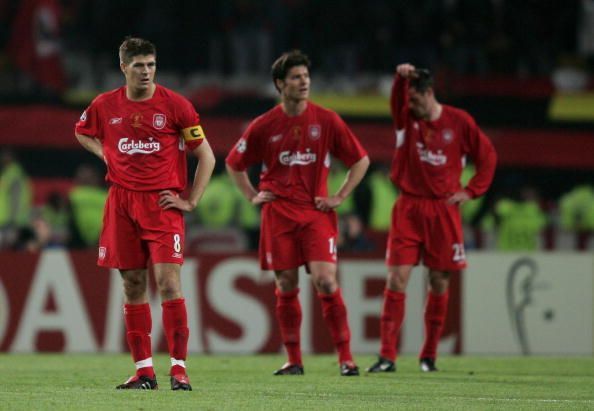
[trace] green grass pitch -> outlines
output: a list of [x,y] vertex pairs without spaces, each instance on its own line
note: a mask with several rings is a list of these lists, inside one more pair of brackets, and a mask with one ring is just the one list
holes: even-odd
[[[438,360],[439,372],[427,374],[419,372],[416,357],[406,356],[399,359],[397,373],[367,375],[364,371],[360,377],[340,377],[334,355],[304,356],[305,375],[274,377],[271,373],[285,361],[282,355],[222,356],[191,356],[187,362],[194,392],[172,392],[169,388],[167,355],[157,355],[154,360],[160,387],[159,391],[117,391],[113,388],[128,377],[133,367],[129,355],[97,354],[85,355],[37,354],[32,355],[2,354],[0,358],[0,410],[251,410],[339,410],[362,409],[370,411],[383,409],[452,410],[556,410],[560,409],[575,410],[594,409],[594,357],[469,357],[447,356]],[[362,371],[373,362],[374,356],[362,355],[356,357]]]

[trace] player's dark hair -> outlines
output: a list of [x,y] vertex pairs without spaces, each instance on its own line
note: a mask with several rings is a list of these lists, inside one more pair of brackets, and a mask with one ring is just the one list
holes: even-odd
[[151,42],[147,40],[137,37],[127,36],[122,43],[119,48],[119,54],[120,62],[126,64],[130,63],[133,57],[140,55],[154,55],[156,58],[156,49],[155,45]]
[[276,80],[283,80],[286,78],[287,74],[292,67],[299,66],[306,66],[309,72],[311,64],[310,58],[299,50],[293,50],[284,53],[271,65],[271,71],[273,82],[278,91],[280,91],[276,84]]
[[421,68],[417,68],[415,71],[416,77],[410,78],[410,87],[413,87],[417,92],[421,93],[425,93],[428,89],[433,87],[434,80],[431,71],[427,69]]

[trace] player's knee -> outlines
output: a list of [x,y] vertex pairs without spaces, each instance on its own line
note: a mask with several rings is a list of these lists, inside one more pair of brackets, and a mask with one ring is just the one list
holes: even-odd
[[389,267],[388,271],[386,287],[392,291],[399,292],[405,292],[408,284],[413,267],[412,265],[402,265],[398,266],[393,266]]
[[143,281],[136,279],[129,279],[124,281],[124,293],[128,301],[133,301],[138,300],[142,298],[144,294],[146,289],[145,284]]
[[181,297],[181,291],[179,282],[177,279],[170,277],[161,278],[158,282],[158,286],[161,297],[165,300],[173,299]]
[[447,290],[449,286],[449,281],[446,279],[435,279],[430,281],[430,288],[433,293],[438,294],[442,294],[447,291]]
[[147,285],[146,282],[146,276],[141,272],[136,272],[128,272],[122,276],[124,293],[128,301],[135,301],[142,298],[145,294]]
[[316,287],[318,291],[324,294],[330,294],[336,291],[338,285],[335,276],[331,275],[323,275],[316,278],[315,283]]
[[398,274],[394,272],[390,272],[388,276],[387,282],[387,286],[390,290],[400,292],[404,292],[406,289],[408,281],[408,277],[403,276]]
[[288,277],[286,277],[280,276],[282,277],[277,277],[276,283],[279,290],[283,292],[289,292],[294,290],[297,286],[297,281],[292,278]]
[[293,290],[298,287],[298,281],[299,279],[297,270],[284,270],[275,272],[275,279],[277,287],[280,291],[285,292],[289,292]]
[[430,272],[429,280],[429,284],[432,292],[437,294],[441,294],[445,292],[448,288],[449,284],[449,278],[450,276],[449,272]]

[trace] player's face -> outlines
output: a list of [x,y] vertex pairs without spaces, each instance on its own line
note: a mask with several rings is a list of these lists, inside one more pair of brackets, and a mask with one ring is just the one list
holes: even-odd
[[293,66],[288,72],[284,80],[279,82],[281,93],[284,99],[301,101],[302,100],[306,100],[309,96],[310,84],[310,80],[308,68],[302,65],[303,66]]
[[430,111],[432,102],[431,96],[431,92],[428,90],[423,93],[417,91],[415,88],[411,87],[409,90],[409,108],[415,117],[421,119],[428,119],[430,115]]
[[153,83],[156,70],[156,59],[154,55],[138,55],[133,57],[131,61],[127,64],[122,63],[121,67],[126,79],[127,86],[138,91],[149,90]]

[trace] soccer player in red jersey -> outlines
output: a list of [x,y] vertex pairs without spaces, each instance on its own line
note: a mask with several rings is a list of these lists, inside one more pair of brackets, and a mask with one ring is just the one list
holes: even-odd
[[[280,327],[282,339],[288,354],[288,362],[274,375],[298,375],[303,373],[300,343],[301,308],[298,297],[298,268],[305,264],[317,291],[322,307],[323,315],[338,353],[341,376],[360,375],[350,350],[350,333],[346,309],[336,277],[337,267],[336,241],[337,235],[337,218],[334,209],[340,205],[362,179],[369,165],[368,156],[354,135],[337,114],[307,101],[310,89],[309,58],[296,49],[279,57],[272,66],[272,76],[274,84],[281,97],[281,103],[252,122],[226,158],[227,170],[244,195],[255,205],[262,205],[261,233],[259,254],[262,270],[274,270],[276,279],[276,314]],[[328,194],[327,182],[332,156],[341,160],[350,170],[338,193]],[[259,190],[254,189],[245,170],[255,164],[262,164]]]
[[[162,302],[162,320],[171,358],[170,381],[172,390],[191,390],[185,364],[189,334],[186,309],[180,283],[180,269],[183,262],[184,238],[183,212],[194,209],[202,195],[213,171],[215,159],[201,127],[199,117],[190,102],[178,94],[154,82],[156,67],[156,49],[152,43],[144,39],[128,37],[119,47],[120,67],[125,77],[126,85],[98,96],[83,113],[75,128],[75,136],[85,148],[106,162],[107,168],[107,179],[111,184],[104,212],[103,227],[99,243],[98,266],[120,269],[125,295],[124,315],[127,333],[126,338],[136,366],[136,374],[117,389],[156,389],[157,385],[151,354],[151,314],[147,296],[147,267],[151,264]],[[179,197],[187,185],[186,146],[199,161],[188,198]]]
[[[447,312],[449,279],[450,273],[462,270],[466,265],[462,227],[459,209],[460,204],[485,193],[492,181],[496,164],[496,153],[488,137],[482,132],[468,113],[451,106],[440,104],[435,98],[431,73],[427,70],[417,69],[409,63],[397,66],[391,96],[391,110],[395,128],[396,148],[391,171],[391,179],[400,191],[400,196],[394,205],[386,255],[388,272],[381,317],[381,347],[378,361],[369,368],[367,372],[387,372],[396,370],[397,342],[405,310],[405,292],[413,266],[418,264],[421,258],[429,273],[429,287],[424,316],[425,330],[425,341],[420,353],[421,371],[436,371],[437,347]],[[465,188],[461,187],[460,178],[467,154],[475,161],[476,173]]]

